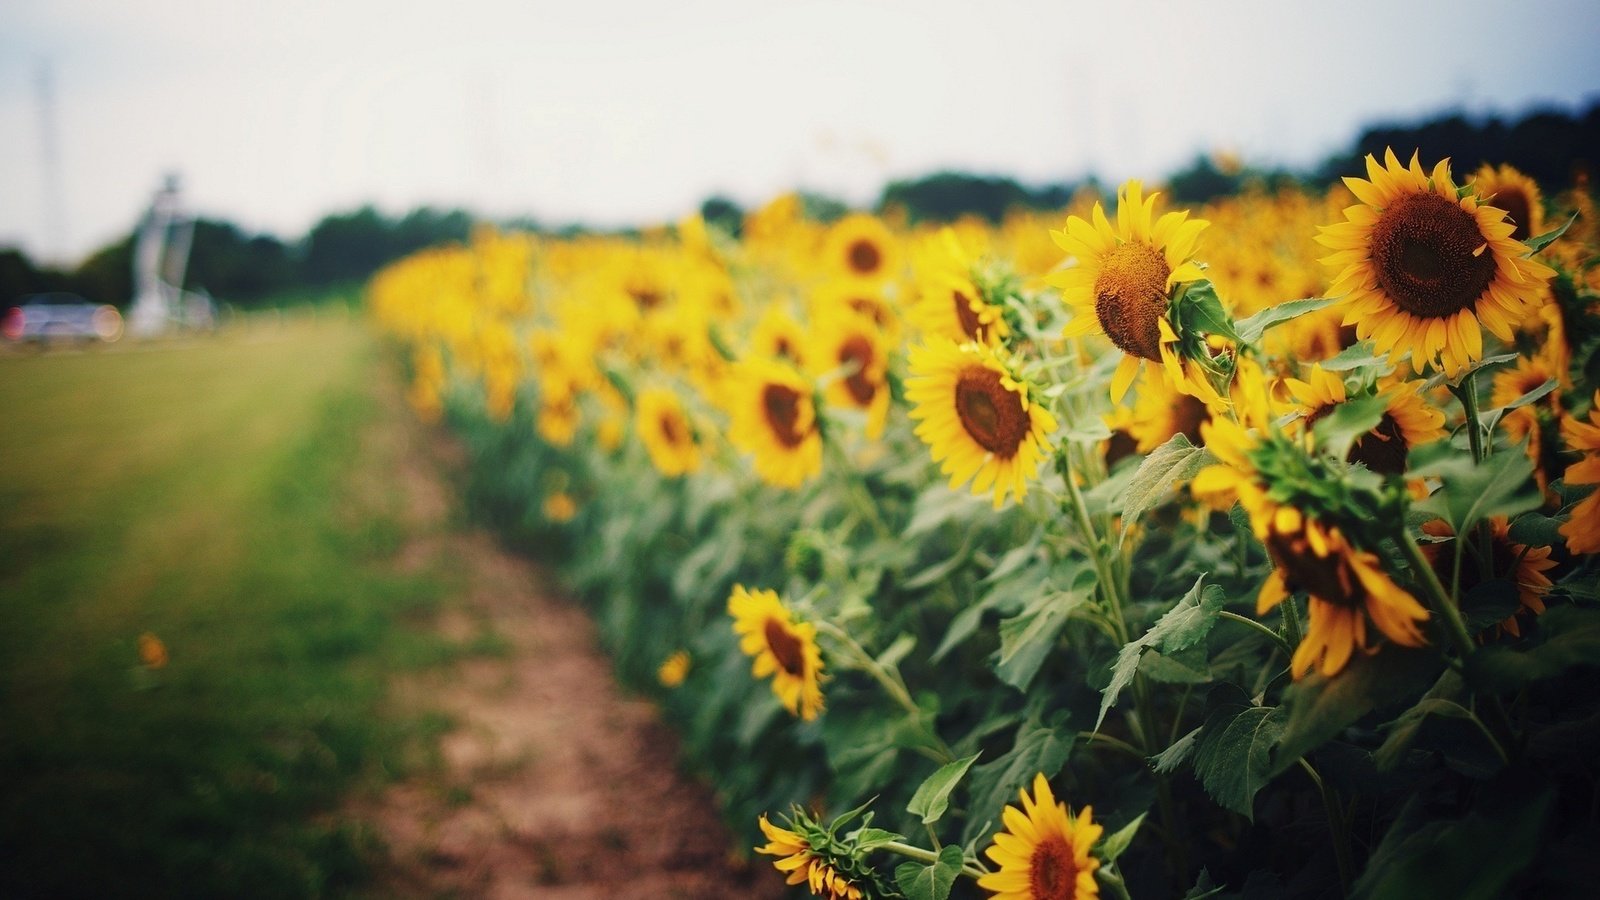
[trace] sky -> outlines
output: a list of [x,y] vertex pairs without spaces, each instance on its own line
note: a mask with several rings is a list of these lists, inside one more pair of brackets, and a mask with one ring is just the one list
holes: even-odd
[[1307,165],[1348,147],[1363,125],[1450,110],[1515,115],[1539,103],[1573,110],[1600,96],[1600,5],[1591,0],[1294,2],[1290,0],[1075,2],[804,0],[569,2],[457,0],[444,4],[384,0],[4,0],[0,13],[0,241],[56,263],[74,261],[132,228],[167,172],[178,172],[190,211],[293,238],[327,213],[371,202],[393,215],[423,204],[468,207],[486,216],[609,226],[677,220],[715,192],[750,205],[797,186],[871,204],[886,181],[954,167],[1041,183],[1082,177],[1159,179],[1206,151],[1228,150],[1253,163]]

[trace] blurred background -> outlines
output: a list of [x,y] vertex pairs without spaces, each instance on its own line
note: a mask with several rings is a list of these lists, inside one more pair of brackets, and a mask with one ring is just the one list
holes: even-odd
[[[0,13],[0,294],[70,287],[100,303],[127,304],[131,235],[167,174],[180,176],[184,207],[197,219],[189,280],[225,302],[249,305],[292,286],[361,279],[379,263],[436,240],[462,237],[474,217],[543,228],[620,228],[676,220],[703,207],[726,214],[794,188],[868,209],[892,199],[936,215],[1025,203],[1058,208],[1078,183],[1168,179],[1188,201],[1228,186],[1213,176],[1246,167],[1319,179],[1352,171],[1352,157],[1387,142],[1456,157],[1461,171],[1486,158],[1510,162],[1542,181],[1594,155],[1600,60],[1592,50],[1598,15],[1583,0],[1538,0],[1516,8],[1473,2],[1287,4],[1271,2],[997,3],[978,14],[963,2],[849,2],[523,3],[477,0],[400,8],[373,0],[327,3],[12,0]],[[985,182],[926,181],[938,172],[985,176]],[[42,271],[76,276],[70,286]]]

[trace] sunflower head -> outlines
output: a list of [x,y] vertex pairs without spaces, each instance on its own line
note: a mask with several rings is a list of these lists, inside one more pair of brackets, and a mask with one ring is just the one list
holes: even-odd
[[898,895],[885,885],[876,872],[864,859],[873,847],[861,844],[861,836],[871,823],[872,814],[868,812],[858,828],[845,832],[843,828],[863,813],[863,807],[849,811],[826,823],[820,822],[797,807],[792,807],[783,826],[773,824],[763,814],[758,823],[769,843],[755,848],[758,853],[779,857],[772,864],[785,874],[789,885],[805,884],[813,895],[836,900],[849,900]]
[[997,833],[986,854],[1000,869],[980,878],[978,886],[994,892],[995,900],[1082,900],[1099,896],[1095,873],[1101,862],[1090,853],[1104,829],[1092,821],[1092,810],[1087,806],[1074,817],[1063,803],[1056,800],[1042,772],[1034,778],[1031,798],[1027,789],[1019,791],[1021,807],[1007,805],[1002,813],[1005,829]]
[[658,387],[647,387],[639,392],[636,407],[635,428],[653,464],[664,476],[673,477],[695,471],[701,463],[701,450],[696,432],[678,395],[669,389]]
[[905,395],[913,405],[910,417],[920,421],[914,432],[926,442],[954,489],[971,478],[973,493],[993,491],[995,508],[1002,506],[1009,494],[1019,499],[1026,494],[1026,484],[1050,449],[1048,436],[1058,426],[1054,417],[1037,400],[1006,359],[995,349],[972,343],[958,345],[946,339],[912,349]]
[[[1464,564],[1459,570],[1459,592],[1463,597],[1486,581],[1482,573],[1487,569],[1491,579],[1509,582],[1517,592],[1520,608],[1494,627],[1518,637],[1521,632],[1520,615],[1538,616],[1545,612],[1544,595],[1552,586],[1551,579],[1545,573],[1556,566],[1549,547],[1530,547],[1511,540],[1508,516],[1498,515],[1489,518],[1489,539],[1485,545],[1474,541],[1466,542],[1461,549],[1476,555],[1486,546],[1490,557],[1487,566]],[[1422,545],[1423,553],[1442,582],[1449,583],[1454,572],[1454,529],[1444,520],[1435,520],[1422,525],[1423,534],[1444,540]]]
[[1356,324],[1358,337],[1373,339],[1375,350],[1396,360],[1409,352],[1416,373],[1432,364],[1454,378],[1484,355],[1480,325],[1507,342],[1512,339],[1512,328],[1540,298],[1554,270],[1528,257],[1528,248],[1513,237],[1515,229],[1503,209],[1489,205],[1471,186],[1458,190],[1445,159],[1425,173],[1416,155],[1404,166],[1389,149],[1383,165],[1367,156],[1368,179],[1346,178],[1344,182],[1361,202],[1345,210],[1345,222],[1321,228],[1316,240],[1333,251],[1323,262],[1340,268],[1329,293],[1343,298],[1346,324]]
[[822,437],[818,426],[812,383],[791,366],[777,360],[756,358],[742,362],[729,373],[724,392],[730,405],[731,422],[728,433],[729,440],[742,451],[753,455],[756,472],[764,481],[780,487],[797,488],[820,472],[822,463]]
[[816,627],[810,623],[795,621],[775,592],[770,590],[749,591],[736,584],[728,601],[728,613],[734,617],[733,631],[740,637],[741,650],[753,658],[752,673],[757,678],[773,677],[773,691],[789,712],[807,721],[813,720],[823,711],[823,698],[820,688],[823,665],[820,649],[816,641]]
[[841,219],[830,228],[824,240],[824,261],[828,269],[846,277],[871,281],[880,281],[892,278],[898,274],[899,254],[894,237],[886,225],[876,217],[865,213],[854,213]]
[[857,409],[867,414],[866,436],[874,439],[882,432],[890,404],[888,370],[891,342],[872,318],[851,311],[835,309],[816,320],[805,355],[816,378],[825,382],[825,398],[830,409]]
[[1509,165],[1493,166],[1485,164],[1474,175],[1471,186],[1484,201],[1506,212],[1506,218],[1514,227],[1511,237],[1518,241],[1525,241],[1544,232],[1545,226],[1542,191],[1533,179]]
[[925,337],[947,338],[959,342],[995,343],[1010,335],[1010,327],[1004,317],[1004,307],[990,302],[975,276],[976,261],[967,251],[953,228],[945,227],[936,235],[926,239],[919,247],[914,261],[917,286],[917,297],[911,313]]
[[[1397,380],[1374,392],[1382,399],[1384,407],[1379,424],[1354,441],[1346,457],[1347,462],[1363,464],[1370,470],[1384,476],[1397,476],[1405,473],[1410,449],[1438,440],[1445,435],[1445,415],[1420,396],[1420,382]],[[1307,431],[1351,399],[1344,381],[1336,374],[1314,364],[1307,374],[1307,380],[1285,379],[1284,384],[1298,404]]]

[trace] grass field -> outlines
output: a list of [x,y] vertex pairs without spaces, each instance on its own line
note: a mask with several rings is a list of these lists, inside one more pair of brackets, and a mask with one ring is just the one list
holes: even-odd
[[[366,438],[382,414],[373,390],[379,352],[358,318],[327,313],[240,320],[217,336],[152,345],[0,356],[0,896],[300,896],[338,893],[359,881],[373,847],[363,828],[337,812],[351,786],[384,779],[416,759],[443,723],[421,711],[394,712],[384,702],[389,672],[447,660],[454,649],[415,623],[429,621],[444,592],[438,577],[403,577],[391,563],[404,537],[394,485],[359,473],[391,471],[393,447]],[[171,660],[162,668],[142,666],[138,645],[144,631],[162,640]]]

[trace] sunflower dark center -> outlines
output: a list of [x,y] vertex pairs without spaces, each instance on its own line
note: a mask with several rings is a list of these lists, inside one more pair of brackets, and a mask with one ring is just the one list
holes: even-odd
[[646,310],[653,309],[661,304],[663,297],[661,293],[649,287],[634,287],[629,289],[629,294],[639,308]]
[[1075,895],[1078,867],[1071,848],[1060,835],[1052,834],[1040,838],[1029,861],[1029,875],[1030,897],[1040,900],[1071,900]]
[[1355,443],[1347,457],[1349,461],[1362,463],[1370,470],[1382,475],[1399,475],[1404,473],[1408,457],[1409,445],[1398,424],[1390,414],[1385,413],[1378,425]]
[[799,355],[791,341],[785,337],[777,337],[774,343],[774,350],[778,356],[794,362],[799,362]]
[[952,295],[953,304],[962,332],[970,338],[977,339],[982,337],[983,328],[979,315],[972,308],[972,301],[965,293],[959,290],[953,290]]
[[660,432],[667,442],[675,447],[689,443],[689,435],[680,417],[670,411],[661,415],[659,422]]
[[1421,318],[1443,318],[1473,306],[1495,278],[1496,268],[1493,251],[1488,248],[1474,216],[1454,202],[1432,193],[1416,193],[1400,198],[1383,211],[1371,230],[1371,259],[1380,288],[1401,310]]
[[1265,542],[1275,563],[1284,572],[1286,586],[1291,590],[1304,590],[1323,601],[1348,609],[1358,609],[1365,605],[1366,593],[1349,566],[1336,556],[1320,557],[1313,552],[1305,538],[1299,534],[1284,534],[1274,531]]
[[769,617],[764,624],[764,635],[768,646],[779,665],[787,673],[796,677],[805,677],[805,659],[801,642],[788,629],[785,625],[774,618]]
[[870,275],[876,273],[882,262],[882,254],[876,244],[866,239],[857,239],[850,244],[847,250],[847,260],[851,269],[861,275]]
[[867,297],[857,297],[849,300],[848,305],[854,312],[871,318],[875,324],[881,328],[888,325],[887,311],[881,302]]
[[[1385,412],[1378,425],[1355,442],[1346,456],[1347,462],[1364,464],[1368,469],[1381,475],[1399,475],[1404,473],[1408,459],[1409,445],[1398,423],[1389,412]],[[1306,416],[1305,424],[1308,430],[1324,417],[1332,412],[1338,404],[1326,404],[1314,410]]]
[[1143,242],[1122,243],[1106,257],[1094,285],[1096,315],[1107,336],[1118,348],[1131,355],[1154,361],[1160,360],[1160,333],[1158,323],[1166,311],[1167,281],[1171,271],[1162,252]]
[[876,394],[877,386],[872,380],[868,372],[875,358],[874,348],[869,340],[859,335],[852,335],[842,343],[838,352],[838,362],[843,366],[854,366],[854,372],[845,378],[844,383],[851,397],[858,405],[865,406],[871,403]]
[[957,414],[966,432],[981,446],[1001,458],[1011,458],[1016,454],[1029,430],[1030,420],[1019,395],[1007,389],[1002,383],[1000,374],[986,367],[974,366],[962,372],[955,387],[955,405]]
[[1209,419],[1209,413],[1203,402],[1189,395],[1179,395],[1174,401],[1171,408],[1173,433],[1183,434],[1193,444],[1199,447],[1202,443],[1199,427]]
[[801,396],[799,392],[787,386],[779,384],[767,384],[763,390],[762,398],[764,411],[768,424],[777,440],[786,447],[792,448],[801,444],[805,437],[797,428],[800,415],[800,404]]
[[1531,237],[1532,217],[1531,199],[1525,191],[1517,187],[1507,186],[1500,189],[1488,201],[1490,205],[1506,211],[1507,217],[1515,227],[1511,237],[1516,240],[1525,241]]

